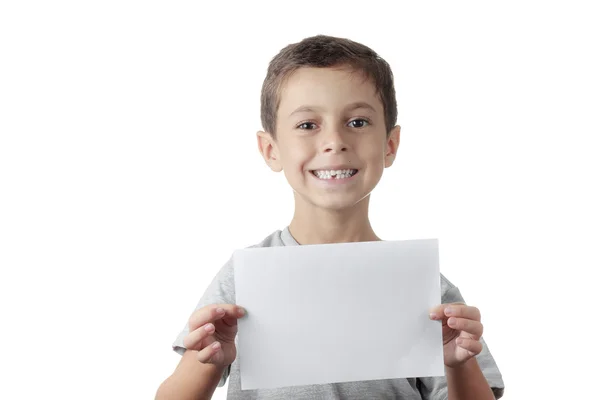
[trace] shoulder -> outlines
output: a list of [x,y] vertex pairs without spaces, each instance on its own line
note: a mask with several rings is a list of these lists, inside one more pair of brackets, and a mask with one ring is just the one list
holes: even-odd
[[249,248],[256,248],[269,247],[284,246],[282,238],[282,230],[276,230],[264,238],[259,242],[253,245],[246,247]]
[[[264,238],[259,242],[249,246],[245,247],[245,249],[258,248],[270,247],[283,246],[285,245],[282,239],[282,230],[276,230]],[[233,258],[234,260],[233,253],[224,266],[222,271],[228,275],[232,275],[233,265]]]
[[[264,238],[260,241],[252,245],[246,247],[243,249],[261,248],[265,247],[269,247],[284,246],[285,245],[282,239],[282,230],[276,230]],[[233,261],[233,255],[231,255],[226,265],[232,266]]]

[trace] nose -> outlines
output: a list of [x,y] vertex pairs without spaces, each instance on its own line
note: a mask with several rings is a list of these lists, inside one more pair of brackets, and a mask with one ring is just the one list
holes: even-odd
[[329,132],[324,132],[325,134],[323,137],[322,151],[325,153],[336,153],[343,152],[347,151],[349,147],[345,140],[343,134],[342,136],[338,130],[333,130]]

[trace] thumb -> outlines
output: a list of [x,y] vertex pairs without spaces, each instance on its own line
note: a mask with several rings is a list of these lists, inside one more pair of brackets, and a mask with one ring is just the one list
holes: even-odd
[[247,314],[246,313],[245,309],[239,306],[238,305],[234,311],[230,313],[227,313],[222,319],[225,325],[232,327],[237,326],[237,320],[243,317]]

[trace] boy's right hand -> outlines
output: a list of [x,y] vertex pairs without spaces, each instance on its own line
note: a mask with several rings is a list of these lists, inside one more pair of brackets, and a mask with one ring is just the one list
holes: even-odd
[[242,317],[246,314],[242,308],[231,304],[217,304],[213,305],[209,305],[195,311],[191,316],[189,320],[189,326],[190,332],[184,339],[184,344],[187,349],[198,350],[197,359],[202,363],[212,364],[221,367],[226,367],[233,363],[236,357],[235,337],[237,333],[237,319]]

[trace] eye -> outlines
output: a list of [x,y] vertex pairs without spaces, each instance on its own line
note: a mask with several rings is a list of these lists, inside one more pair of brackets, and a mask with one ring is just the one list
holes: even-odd
[[303,130],[311,130],[316,128],[316,124],[311,122],[305,122],[298,125],[297,128]]
[[361,118],[357,118],[359,119],[355,119],[349,122],[348,125],[354,128],[361,128],[365,127],[370,124],[368,123],[370,122],[365,119]]

